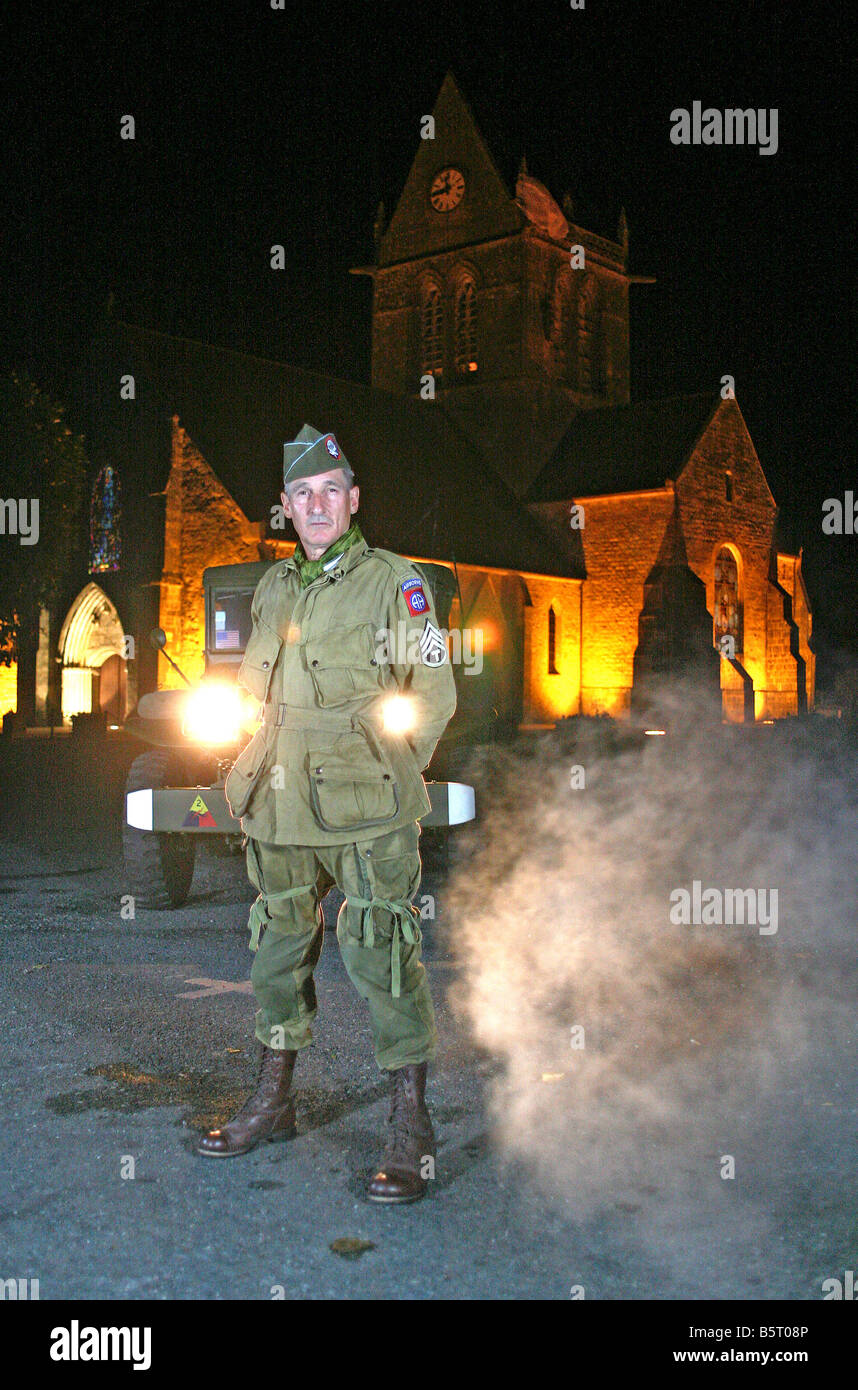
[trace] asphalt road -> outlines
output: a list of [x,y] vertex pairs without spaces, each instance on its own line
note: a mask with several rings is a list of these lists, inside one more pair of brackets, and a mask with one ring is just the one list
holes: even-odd
[[[0,1012],[3,1112],[0,1136],[2,1278],[38,1279],[40,1299],[271,1298],[280,1286],[287,1298],[564,1296],[573,1269],[561,1218],[547,1220],[541,1200],[496,1172],[481,1111],[482,1080],[491,1059],[478,1059],[453,1033],[443,1000],[451,963],[434,948],[431,926],[425,944],[445,1047],[431,1082],[431,1104],[440,1139],[439,1172],[430,1200],[406,1208],[378,1209],[363,1201],[363,1183],[379,1154],[386,1110],[386,1083],[373,1058],[364,1007],[344,972],[333,931],[328,931],[317,978],[320,1012],[315,1046],[299,1060],[299,1136],[287,1144],[264,1146],[235,1161],[209,1162],[193,1154],[194,1133],[227,1117],[242,1101],[253,1075],[252,1000],[245,924],[252,895],[240,861],[202,853],[188,906],[121,920],[122,866],[112,848],[70,839],[53,853],[5,844],[0,878],[4,963]],[[372,1243],[373,1248],[347,1258],[331,1251],[331,1244],[342,1238]],[[532,1235],[538,1227],[540,1251],[556,1242],[551,1268],[534,1266]],[[325,903],[329,927],[341,900],[331,893]],[[474,1209],[485,1205],[487,1220],[474,1227]],[[428,874],[421,891],[437,892],[438,883]]]
[[[0,1278],[38,1279],[41,1299],[405,1298],[568,1299],[575,1285],[590,1299],[820,1299],[822,1279],[858,1266],[855,1163],[857,1135],[854,1032],[799,1074],[792,1090],[760,1098],[749,1129],[750,1180],[703,1188],[623,1190],[582,1214],[561,1192],[552,1193],[519,1161],[507,1161],[487,1117],[486,1098],[497,1063],[463,1036],[446,997],[458,967],[446,948],[445,875],[428,864],[422,889],[437,896],[438,921],[425,927],[426,953],[443,1042],[428,1093],[440,1142],[437,1178],[424,1202],[384,1209],[365,1202],[362,1186],[378,1155],[386,1109],[384,1079],[374,1063],[364,1006],[350,985],[330,931],[317,974],[320,1011],[315,1044],[298,1062],[298,1138],[223,1163],[200,1159],[192,1152],[196,1132],[228,1117],[247,1093],[254,1066],[245,919],[252,896],[240,860],[202,853],[187,907],[122,920],[119,901],[127,888],[114,835],[64,825],[61,832],[0,842],[2,1118],[0,1145]],[[855,998],[855,961],[841,975],[843,998]],[[343,1238],[365,1244],[347,1257],[331,1247]],[[325,913],[332,925],[339,900],[331,895]]]

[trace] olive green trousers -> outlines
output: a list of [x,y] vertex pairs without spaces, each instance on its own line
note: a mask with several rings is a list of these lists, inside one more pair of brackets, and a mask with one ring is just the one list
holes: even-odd
[[269,1047],[299,1050],[310,1045],[317,1004],[313,973],[320,956],[324,935],[319,902],[335,884],[345,896],[337,921],[337,938],[344,965],[358,992],[368,1002],[376,1060],[382,1069],[391,1070],[433,1059],[438,1043],[426,969],[421,962],[419,915],[412,902],[420,883],[419,824],[414,823],[374,839],[333,846],[282,846],[249,839],[247,845],[248,877],[260,893],[249,914],[250,948],[256,952],[250,978],[258,1006],[255,1036]]

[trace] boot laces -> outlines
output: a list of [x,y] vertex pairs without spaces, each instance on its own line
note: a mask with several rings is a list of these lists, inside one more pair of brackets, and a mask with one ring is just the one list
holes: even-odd
[[417,1138],[416,1114],[409,1102],[408,1091],[404,1076],[398,1069],[394,1074],[390,1110],[388,1118],[388,1136],[386,1148],[386,1159],[390,1164],[395,1158],[408,1156]]
[[255,1113],[259,1103],[259,1091],[269,1079],[266,1073],[275,1066],[280,1055],[274,1050],[264,1046],[258,1064],[255,1089],[246,1099],[241,1107],[231,1119],[235,1120],[245,1115]]

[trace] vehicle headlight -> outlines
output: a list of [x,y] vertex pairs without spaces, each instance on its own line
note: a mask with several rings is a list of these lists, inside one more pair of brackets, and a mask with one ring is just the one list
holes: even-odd
[[210,684],[201,686],[190,695],[186,703],[182,729],[185,736],[199,742],[215,745],[236,743],[241,741],[248,714],[244,697],[237,687],[225,685]]
[[415,727],[417,713],[414,699],[401,694],[389,695],[382,703],[381,710],[383,725],[386,732],[394,734],[405,734]]

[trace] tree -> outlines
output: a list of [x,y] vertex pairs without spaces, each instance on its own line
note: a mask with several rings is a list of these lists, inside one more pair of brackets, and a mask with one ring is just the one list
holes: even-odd
[[80,536],[79,528],[89,470],[82,437],[73,433],[64,418],[64,407],[30,380],[14,373],[0,377],[0,663],[10,665],[17,660],[18,714],[29,724],[35,717],[35,659],[38,643],[40,609],[55,607],[69,571],[77,559]]

